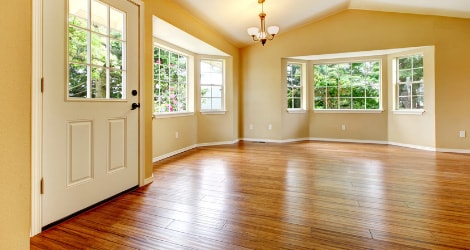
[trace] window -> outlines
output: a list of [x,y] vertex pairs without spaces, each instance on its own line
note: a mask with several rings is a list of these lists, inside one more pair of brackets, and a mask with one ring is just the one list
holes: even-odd
[[68,98],[75,98],[119,99],[126,99],[126,61],[125,57],[126,45],[126,27],[125,23],[126,17],[125,13],[99,1],[94,0],[90,1],[86,0],[69,0],[68,31]]
[[381,108],[381,93],[380,89],[381,85],[381,65],[380,61],[364,61],[360,62],[352,62],[329,64],[320,64],[314,65],[314,109],[319,110],[377,110]]
[[302,99],[303,101],[303,73],[302,71],[303,65],[298,63],[288,63],[287,66],[287,108],[291,110],[299,109],[303,109],[303,104]]
[[224,109],[224,60],[202,59],[200,65],[200,75],[201,111],[220,111]]
[[398,100],[396,109],[401,110],[424,109],[424,92],[423,69],[423,54],[418,54],[409,56],[397,58],[397,72],[396,72]]
[[188,57],[182,54],[175,52],[156,46],[154,48],[154,113],[175,113],[188,112]]

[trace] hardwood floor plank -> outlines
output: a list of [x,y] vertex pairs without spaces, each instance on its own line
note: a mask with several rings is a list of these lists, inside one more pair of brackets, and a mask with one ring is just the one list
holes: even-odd
[[231,145],[210,146],[194,149],[160,161],[154,164],[154,183],[127,193],[31,238],[31,249],[289,249],[470,249],[470,155],[431,152],[384,145],[319,142],[306,141],[281,144],[241,142]]

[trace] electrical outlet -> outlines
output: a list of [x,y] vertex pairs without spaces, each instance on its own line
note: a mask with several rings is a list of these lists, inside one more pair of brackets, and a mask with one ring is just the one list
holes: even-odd
[[175,138],[178,139],[179,137],[179,133],[177,131],[175,134]]
[[346,126],[347,125],[343,124],[341,126],[342,131],[345,131],[346,130]]
[[249,127],[250,130],[253,130],[253,124],[250,124]]
[[460,138],[465,138],[466,136],[466,131],[464,130],[462,131],[460,131],[459,134]]
[[268,126],[268,130],[272,130],[272,124],[269,124]]

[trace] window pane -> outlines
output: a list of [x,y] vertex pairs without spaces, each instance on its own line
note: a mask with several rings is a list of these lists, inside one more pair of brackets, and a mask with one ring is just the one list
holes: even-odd
[[422,96],[413,96],[412,98],[413,108],[418,109],[423,109],[424,107],[424,97]]
[[288,63],[287,66],[287,105],[288,109],[298,109],[302,108],[302,64],[292,63]]
[[327,101],[327,108],[330,109],[338,109],[338,98],[328,98]]
[[340,100],[339,104],[341,109],[351,109],[351,98],[340,98]]
[[[424,76],[423,59],[423,55],[415,55],[402,58],[398,58],[399,63],[398,65],[398,71],[399,81],[397,85],[398,93],[398,100],[397,109],[422,109],[424,106],[424,98],[423,100],[424,91],[423,74]],[[402,82],[406,82],[406,84],[402,84]],[[401,62],[407,62],[405,63],[400,63]]]
[[379,88],[378,90],[377,86],[373,85],[367,85],[366,88],[366,97],[379,97]]
[[69,0],[69,24],[80,27],[86,28],[88,27],[89,13],[89,3],[88,1],[78,0]]
[[[69,76],[68,97],[95,98],[111,98],[122,99],[126,98],[125,87],[126,76],[125,53],[126,49],[125,34],[126,13],[110,8],[110,6],[96,0],[89,1],[83,0],[69,0],[68,3],[69,8],[68,45]],[[108,22],[112,21],[111,27],[115,37],[120,39],[110,39]],[[87,86],[77,85],[77,79],[88,79]],[[84,75],[78,76],[79,73]],[[85,68],[89,70],[82,70]]]
[[122,98],[123,96],[123,91],[122,87],[123,85],[123,81],[124,77],[123,76],[123,72],[119,70],[111,70],[110,73],[110,98]]
[[69,67],[69,97],[77,97],[86,98],[87,96],[87,67],[86,65],[76,64],[70,64]]
[[123,42],[122,42],[118,40],[110,40],[110,67],[119,69],[123,69],[123,63],[122,59],[123,51]]
[[412,85],[412,95],[424,95],[424,84],[422,83],[417,83]]
[[211,98],[201,98],[201,109],[206,110],[211,109],[212,105],[211,104]]
[[96,34],[92,34],[92,42],[91,46],[92,56],[92,64],[99,66],[106,67],[107,55],[107,40],[105,36],[100,35]]
[[108,34],[108,6],[98,1],[93,0],[92,3],[91,9],[92,31],[93,31],[106,35]]
[[353,101],[352,106],[353,104],[353,109],[363,109],[367,108],[365,106],[365,98],[353,98],[352,101]]
[[328,90],[328,97],[338,97],[338,88],[336,87],[329,87]]
[[417,68],[413,70],[413,81],[415,82],[419,81],[422,81],[423,77],[423,68]]
[[217,110],[221,110],[222,108],[222,98],[213,98],[212,101],[212,109]]
[[411,82],[412,78],[411,79],[412,73],[412,71],[410,70],[400,70],[399,73],[399,82]]
[[413,68],[423,67],[423,55],[416,55],[414,56],[413,57]]
[[111,8],[110,11],[110,37],[113,38],[121,40],[125,40],[124,37],[124,28],[125,18],[124,20],[125,15],[121,11]]
[[398,65],[399,69],[411,69],[411,64],[412,66],[411,62],[412,62],[410,57],[406,57],[404,58],[399,58],[398,61]]
[[221,98],[222,96],[222,91],[221,87],[215,86],[213,86],[212,89],[212,97],[216,97]]
[[211,97],[212,95],[211,91],[211,87],[209,86],[201,86],[201,96],[204,97]]
[[340,89],[340,97],[351,97],[351,87],[343,87],[341,88]]
[[95,98],[106,98],[106,85],[107,87],[106,80],[106,70],[102,68],[94,68],[93,66],[92,71],[92,76],[91,80],[92,86],[92,97]]
[[399,101],[398,106],[400,109],[411,109],[411,102],[410,97],[399,97]]
[[398,87],[399,85],[398,89],[399,88],[398,92],[399,96],[409,96],[411,93],[411,88],[409,84],[399,84]]
[[[366,61],[359,62],[332,64],[314,65],[314,89],[315,97],[326,92],[328,97],[327,104],[327,109],[333,109],[336,107],[339,109],[380,109],[375,105],[365,106],[365,96],[380,98],[380,88],[381,84],[380,79],[381,70],[380,61]],[[327,87],[326,91],[320,88],[326,85]],[[339,97],[339,100],[334,99]]]
[[155,95],[154,112],[187,112],[187,102],[188,94],[187,96],[186,68],[187,58],[184,56],[174,52],[157,47],[154,47],[154,94]]
[[88,32],[85,30],[73,26],[69,26],[69,49],[68,47],[69,55],[69,61],[72,62],[77,62],[85,64],[89,61],[87,60],[88,56]]
[[369,109],[379,109],[380,105],[379,100],[379,98],[366,98],[366,108]]
[[321,97],[315,97],[315,103],[314,108],[317,109],[326,109],[326,105],[325,98]]

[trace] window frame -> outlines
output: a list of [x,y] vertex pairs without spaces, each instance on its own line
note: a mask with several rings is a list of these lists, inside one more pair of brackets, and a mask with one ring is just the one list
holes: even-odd
[[[312,108],[313,112],[318,113],[382,113],[384,110],[384,102],[383,91],[384,85],[383,81],[384,77],[384,58],[381,56],[371,56],[369,57],[361,57],[339,58],[334,59],[314,60],[310,61],[309,68],[311,76],[312,98]],[[347,64],[359,63],[363,63],[366,62],[379,62],[379,70],[380,68],[378,84],[379,102],[379,107],[376,109],[343,109],[339,108],[335,109],[319,109],[315,108],[315,81],[314,77],[315,71],[315,65],[334,64],[342,64],[349,63]]]
[[[111,11],[120,12],[123,16],[123,22],[124,24],[127,17],[126,13],[104,2],[97,0],[95,1],[99,4],[105,5],[107,9],[107,21],[106,34],[93,29],[93,22],[92,17],[93,13],[92,6],[94,1],[90,0],[87,4],[88,9],[87,16],[87,27],[82,27],[71,23],[70,20],[71,16],[70,9],[70,1],[66,3],[67,8],[66,12],[67,28],[66,58],[67,68],[66,72],[67,82],[65,90],[65,101],[82,102],[123,102],[127,101],[127,56],[126,52],[127,46],[127,29],[125,25],[123,27],[121,38],[113,37],[111,33],[111,27],[110,23],[111,15]],[[70,60],[70,29],[72,28],[87,33],[87,41],[86,62],[81,62]],[[70,74],[71,76],[70,69],[72,64],[78,65],[86,68],[86,96],[77,96],[79,97],[70,96]],[[93,51],[92,44],[94,35],[104,38],[105,40],[106,51],[105,66],[101,66],[93,63]],[[93,83],[92,74],[92,69],[105,70],[105,97],[93,97],[94,91],[92,87]],[[121,43],[121,67],[119,68],[111,66],[112,46],[112,41],[117,41]],[[112,72],[121,72],[120,76],[121,80],[120,91],[121,97],[111,97],[112,79]]]
[[195,55],[187,50],[181,48],[154,37],[153,41],[152,52],[152,56],[153,64],[155,64],[155,58],[154,54],[155,47],[158,47],[176,54],[184,55],[187,59],[186,72],[187,70],[186,82],[186,111],[168,112],[156,112],[155,108],[155,73],[152,74],[153,98],[152,105],[153,103],[153,116],[157,118],[162,118],[180,116],[187,116],[194,115],[194,103],[195,73],[194,65],[195,63]]
[[[307,84],[307,63],[302,61],[288,60],[285,65],[284,70],[285,78],[284,76],[285,86],[285,102],[286,108],[288,113],[302,113],[306,111],[307,109],[307,100],[308,94],[307,89],[308,91]],[[288,69],[289,65],[300,65],[300,87],[298,87],[300,94],[300,107],[298,108],[289,108],[289,87],[290,89],[288,78],[289,78]]]
[[[214,56],[209,56],[205,55],[199,57],[197,61],[198,61],[198,67],[199,75],[198,79],[199,85],[198,87],[199,91],[198,93],[199,109],[202,114],[224,114],[226,111],[226,81],[227,83],[226,74],[226,58],[222,57]],[[207,84],[202,83],[202,68],[201,66],[203,61],[217,61],[222,63],[222,85]],[[202,109],[202,86],[208,86],[212,87],[216,86],[220,86],[221,90],[221,108]],[[213,98],[212,96],[208,98]]]
[[[393,69],[392,70],[393,88],[394,86],[393,94],[394,92],[393,101],[394,99],[393,106],[393,112],[397,114],[421,114],[425,112],[425,87],[426,85],[424,80],[425,70],[425,57],[424,52],[420,51],[415,51],[417,52],[412,52],[398,55],[394,55],[394,57],[392,60]],[[423,103],[424,103],[422,108],[413,108],[413,103],[409,104],[411,108],[399,108],[400,100],[399,102],[400,94],[400,84],[404,84],[399,81],[399,72],[400,70],[398,61],[403,58],[418,56],[416,55],[422,55],[422,63],[423,75],[421,81],[412,81],[408,83],[412,85],[420,82],[423,86],[423,90],[421,95],[423,98]],[[409,97],[412,101],[413,94],[411,89]],[[412,65],[410,70],[416,69]]]

